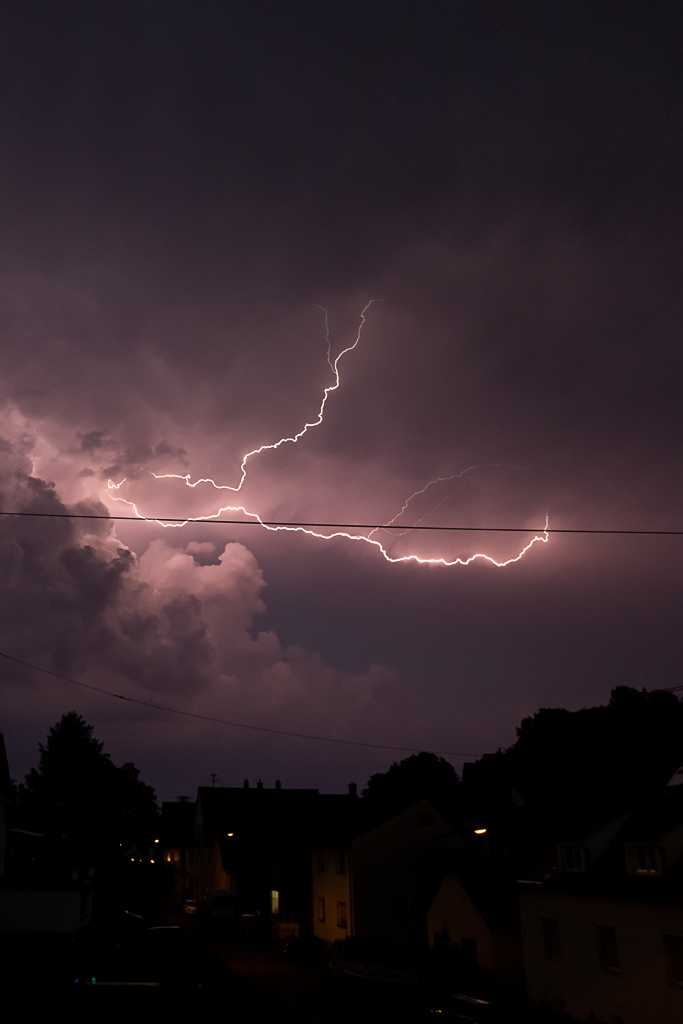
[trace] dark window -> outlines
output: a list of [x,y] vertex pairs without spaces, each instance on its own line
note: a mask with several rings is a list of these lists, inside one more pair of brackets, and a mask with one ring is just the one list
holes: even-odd
[[620,965],[619,954],[615,927],[608,925],[596,925],[595,928],[599,963],[602,970],[611,971],[620,971]]
[[325,867],[325,855],[323,847],[318,847],[316,853],[316,860],[317,870],[324,873]]
[[583,851],[580,845],[576,844],[562,844],[559,849],[560,855],[560,866],[561,870],[571,872],[584,871],[584,864]]
[[683,987],[683,937],[668,935],[664,935],[663,937],[669,982],[670,985],[677,987]]
[[325,921],[325,897],[318,897],[318,919],[321,923]]
[[656,857],[654,848],[646,846],[639,846],[634,849],[636,869],[637,873],[642,874],[657,874],[657,869]]
[[337,926],[341,928],[347,928],[347,906],[346,902],[337,902]]
[[419,827],[423,828],[427,828],[434,827],[434,816],[431,814],[420,814],[419,817]]
[[346,874],[346,853],[345,849],[340,847],[336,851],[336,872],[340,874]]
[[546,959],[561,960],[561,952],[559,922],[556,918],[541,917],[544,952]]

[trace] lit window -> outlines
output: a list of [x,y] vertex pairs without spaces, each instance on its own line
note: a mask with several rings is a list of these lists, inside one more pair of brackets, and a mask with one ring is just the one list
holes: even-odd
[[615,927],[610,925],[596,925],[595,929],[599,963],[602,970],[615,972],[620,970],[620,963],[616,932]]
[[683,988],[683,937],[679,936],[665,935],[662,936],[664,944],[669,984],[676,987]]
[[274,916],[279,914],[279,891],[275,890],[271,890],[271,912]]
[[633,844],[627,847],[627,857],[629,873],[641,875],[657,875],[661,874],[661,861],[658,849],[652,844]]
[[341,928],[347,928],[347,906],[346,902],[341,902],[337,901],[337,926]]
[[561,960],[561,950],[560,939],[559,922],[556,918],[541,917],[544,953],[546,959],[557,960]]
[[318,897],[318,919],[321,923],[325,921],[325,897]]

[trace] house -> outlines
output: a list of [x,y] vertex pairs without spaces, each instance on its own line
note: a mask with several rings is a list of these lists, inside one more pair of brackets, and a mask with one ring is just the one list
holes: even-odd
[[159,851],[155,850],[155,861],[159,858],[161,863],[170,874],[174,899],[178,903],[194,896],[195,852],[194,838],[195,834],[196,803],[185,799],[174,802],[163,802],[159,827],[159,839],[154,841]]
[[556,869],[546,877],[521,881],[519,888],[524,963],[528,994],[534,1003],[547,1004],[581,1019],[607,1021],[611,1024],[668,1024],[683,1019],[683,773],[677,771],[666,785],[648,785],[630,792],[631,809],[624,807],[624,791],[611,803],[607,799],[601,817],[595,813],[602,795],[591,796],[584,808],[576,806],[558,834]]
[[310,931],[312,926],[310,849],[312,832],[321,798],[317,789],[284,789],[277,781],[274,788],[266,788],[260,781],[253,788],[246,779],[242,787],[230,788],[199,787],[197,797],[195,829],[194,897],[200,900],[211,890],[229,890],[235,893],[236,913],[252,915],[260,922],[260,930],[276,938],[301,931]]
[[402,811],[390,810],[370,800],[358,800],[353,789],[348,796],[327,797],[317,824],[312,860],[313,878],[313,932],[329,945],[340,939],[352,938],[394,962],[410,960],[426,943],[426,912],[442,876],[444,856],[448,851],[462,846],[450,823],[431,801],[425,799]]
[[473,986],[517,994],[524,991],[524,976],[517,890],[514,877],[504,864],[471,850],[463,850],[452,855],[446,872],[427,914],[428,944],[441,958],[451,977],[452,984],[461,989]]

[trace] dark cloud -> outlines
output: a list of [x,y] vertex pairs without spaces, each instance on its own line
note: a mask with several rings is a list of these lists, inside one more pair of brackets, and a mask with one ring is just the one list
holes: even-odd
[[89,453],[98,452],[104,449],[109,450],[116,447],[116,442],[112,439],[106,437],[103,431],[97,430],[92,430],[85,434],[77,432],[79,443],[78,450],[85,453]]
[[[616,3],[392,2],[136,4],[118,1],[81,8],[43,3],[5,9],[0,16],[0,119],[4,139],[0,186],[0,492],[4,511],[115,513],[148,515],[197,516],[242,504],[278,521],[387,522],[409,502],[399,522],[475,526],[555,527],[676,529],[680,524],[680,241],[683,140],[680,98],[680,5],[661,0],[644,11]],[[517,720],[543,703],[575,706],[604,698],[616,683],[674,685],[680,657],[678,577],[673,540],[556,536],[508,568],[391,565],[368,545],[213,525],[168,529],[143,524],[2,517],[0,521],[0,639],[23,657],[111,688],[187,702],[199,712],[311,731],[468,751],[512,741]],[[277,741],[267,751],[231,734],[230,745],[186,721],[152,730],[144,712],[96,706],[128,759],[148,762],[158,789],[190,790],[205,762],[284,777],[279,758],[300,782],[341,784],[349,772],[383,769],[385,762]],[[514,557],[525,541],[520,535],[414,533],[386,539],[390,554]],[[315,420],[328,385],[325,306],[332,358],[357,337],[361,309],[372,299],[360,345],[340,362],[341,388],[329,396],[323,427],[250,461],[246,486],[235,496],[243,453],[294,433]],[[28,736],[33,714],[21,704],[22,685],[59,717],[62,692],[16,671],[5,729]],[[193,487],[152,474],[216,480]]]

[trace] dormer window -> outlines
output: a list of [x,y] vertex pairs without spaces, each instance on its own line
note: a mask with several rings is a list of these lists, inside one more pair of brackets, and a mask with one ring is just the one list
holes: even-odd
[[558,845],[558,860],[560,870],[564,872],[582,872],[586,870],[586,858],[585,851],[581,845],[567,843]]
[[655,876],[660,875],[662,870],[662,862],[660,850],[653,844],[629,844],[626,850],[628,870],[629,874]]

